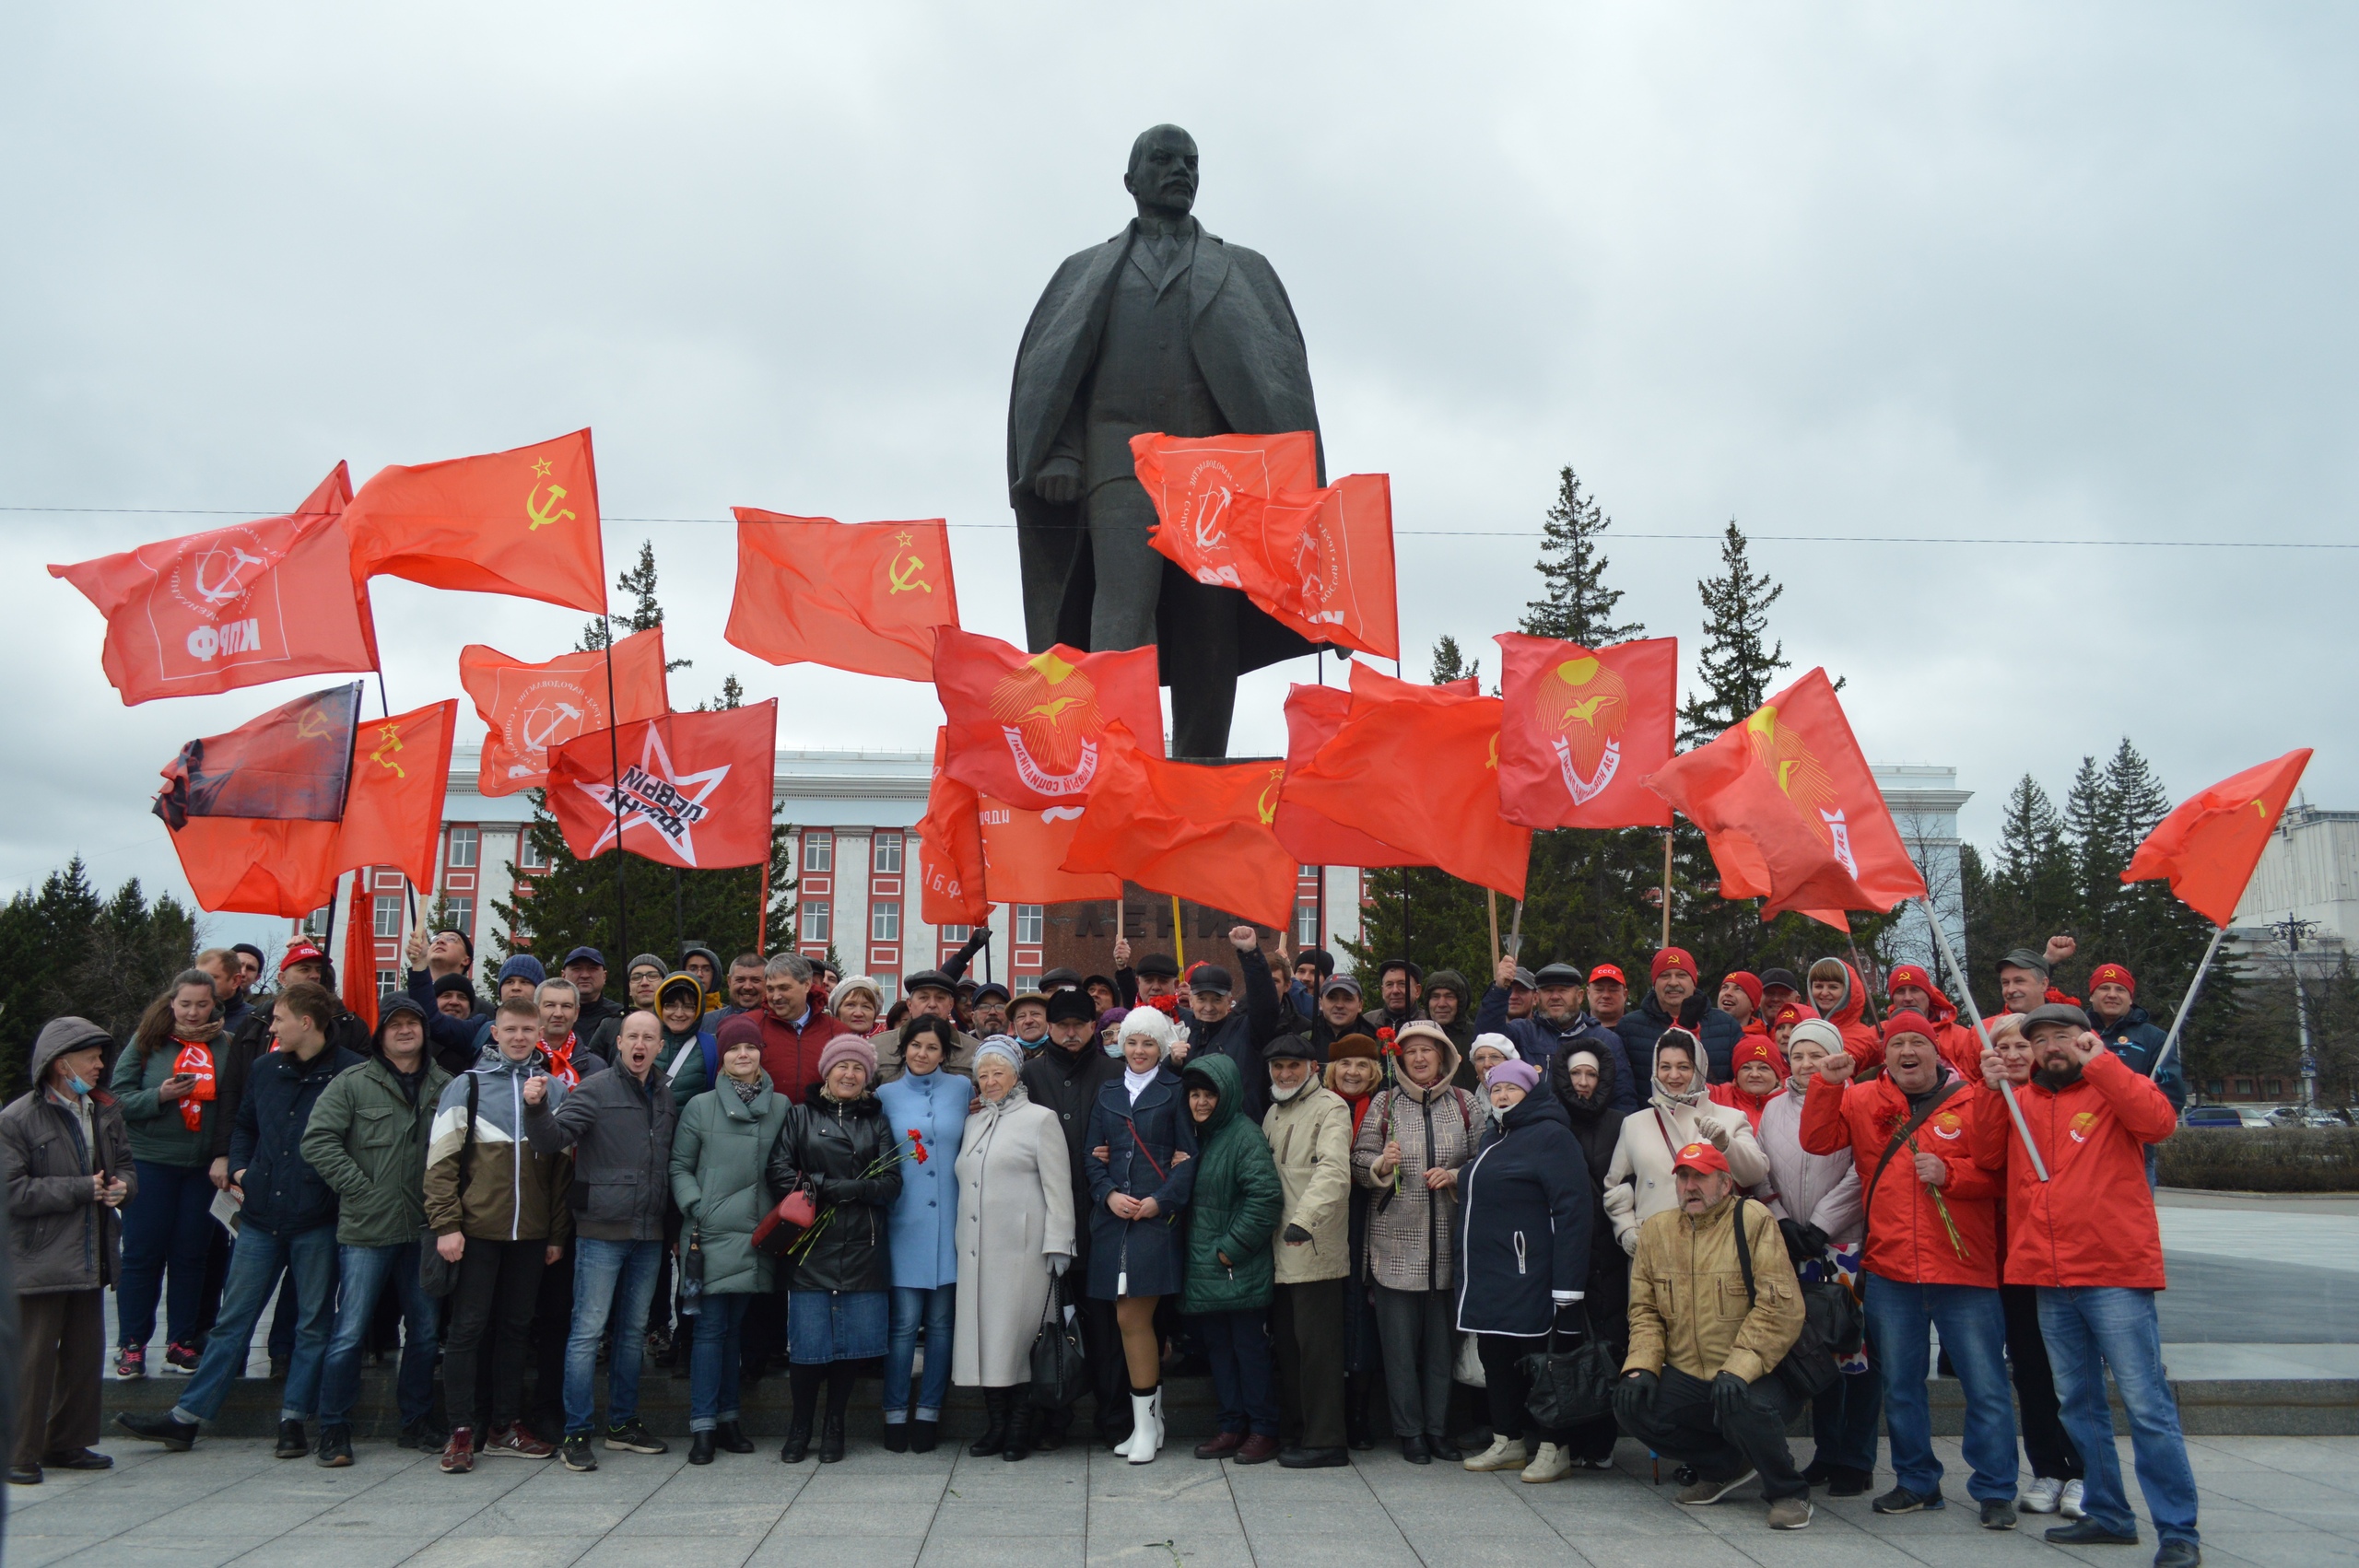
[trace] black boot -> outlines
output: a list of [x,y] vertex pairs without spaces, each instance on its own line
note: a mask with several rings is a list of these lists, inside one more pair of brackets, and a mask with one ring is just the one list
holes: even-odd
[[986,1429],[969,1445],[968,1451],[970,1457],[982,1457],[1000,1452],[1007,1445],[1009,1420],[1009,1392],[1003,1387],[987,1387],[982,1390],[986,1412]]
[[716,1444],[721,1450],[735,1454],[754,1453],[756,1445],[745,1435],[740,1420],[732,1419],[719,1422],[715,1430]]
[[1368,1374],[1351,1374],[1346,1376],[1345,1409],[1347,1443],[1354,1451],[1370,1451],[1374,1445],[1374,1434],[1369,1417],[1374,1378]]
[[813,1424],[810,1415],[798,1411],[791,1419],[789,1430],[780,1451],[780,1461],[789,1464],[798,1464],[804,1461],[808,1456],[812,1437]]
[[842,1414],[831,1411],[825,1416],[822,1427],[819,1446],[819,1457],[822,1464],[842,1461],[846,1454],[846,1417]]
[[939,1422],[937,1419],[921,1418],[912,1418],[908,1426],[908,1445],[910,1452],[922,1454],[933,1452],[937,1445]]
[[883,1425],[882,1445],[886,1451],[898,1454],[907,1452],[910,1447],[910,1425],[907,1422],[896,1422],[888,1421]]
[[1039,1413],[1031,1407],[1027,1386],[1018,1386],[1009,1391],[1009,1413],[1005,1442],[1000,1457],[1006,1461],[1020,1461],[1030,1456]]
[[703,1429],[692,1433],[687,1458],[688,1465],[710,1465],[715,1457],[716,1435],[712,1429]]

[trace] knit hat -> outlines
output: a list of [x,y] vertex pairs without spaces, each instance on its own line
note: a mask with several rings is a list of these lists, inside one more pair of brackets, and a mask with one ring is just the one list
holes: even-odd
[[817,1070],[818,1079],[824,1084],[836,1064],[845,1061],[856,1062],[863,1068],[866,1083],[873,1084],[877,1075],[877,1058],[874,1047],[865,1039],[839,1035],[829,1041],[820,1054]]
[[1763,985],[1759,977],[1747,971],[1738,970],[1728,973],[1723,979],[1723,985],[1735,985],[1747,998],[1753,1007],[1757,1010],[1762,1001]]
[[865,993],[881,1012],[883,1005],[882,987],[876,979],[865,975],[852,975],[842,978],[828,995],[829,1009],[839,1007],[845,999],[856,992]]
[[761,1044],[761,1030],[758,1016],[752,1013],[738,1013],[721,1023],[715,1036],[717,1047],[723,1052],[734,1045],[743,1043]]
[[1902,989],[1912,988],[1925,991],[1930,997],[1936,989],[1927,971],[1921,966],[1912,964],[1905,964],[1896,966],[1887,974],[1885,988],[1887,996]]
[[660,956],[651,953],[644,953],[632,957],[626,969],[626,979],[644,967],[654,970],[660,978],[669,972],[669,966]]
[[2092,973],[2088,982],[2091,992],[2098,987],[2108,984],[2119,985],[2134,994],[2136,990],[2136,980],[2124,965],[2115,963],[2099,965]]
[[1748,1034],[1742,1037],[1733,1048],[1731,1056],[1731,1072],[1750,1063],[1764,1062],[1770,1066],[1780,1081],[1788,1076],[1789,1068],[1783,1053],[1773,1040],[1766,1035]]
[[1508,1060],[1520,1059],[1520,1053],[1516,1046],[1508,1036],[1496,1032],[1487,1032],[1476,1036],[1471,1043],[1468,1051],[1469,1058],[1486,1047],[1500,1051]]
[[1507,1083],[1518,1084],[1528,1094],[1537,1086],[1540,1074],[1532,1065],[1518,1059],[1509,1059],[1497,1064],[1491,1069],[1485,1079],[1486,1086]]
[[1813,1015],[1795,1025],[1786,1045],[1789,1052],[1806,1041],[1813,1041],[1830,1054],[1842,1054],[1845,1050],[1845,1045],[1840,1033],[1834,1025]]
[[528,954],[519,954],[511,956],[503,963],[498,973],[498,982],[502,985],[513,978],[526,978],[536,988],[546,979],[546,972],[538,959]]
[[1657,952],[1651,962],[1650,977],[1659,980],[1666,972],[1676,970],[1693,977],[1697,973],[1696,965],[1691,954],[1682,948],[1667,947]]
[[991,1036],[979,1045],[974,1054],[973,1066],[978,1069],[986,1058],[998,1058],[1005,1060],[1013,1070],[1020,1073],[1024,1063],[1024,1052],[1021,1044],[1011,1036],[1003,1034]]
[[1780,1007],[1771,1024],[1772,1028],[1790,1024],[1798,1024],[1803,1022],[1819,1020],[1819,1015],[1813,1007],[1800,1001],[1790,1001]]
[[1567,1072],[1585,1063],[1594,1071],[1602,1071],[1602,1062],[1594,1051],[1587,1048],[1576,1048],[1563,1058]]
[[469,998],[471,1004],[475,994],[475,989],[471,979],[463,972],[454,971],[440,977],[433,982],[432,992],[436,997],[455,992],[463,994]]
[[1173,1041],[1174,1028],[1171,1019],[1156,1008],[1143,1005],[1131,1010],[1122,1016],[1117,1033],[1117,1039],[1125,1040],[1133,1036],[1145,1037],[1156,1044],[1160,1052],[1168,1056]]
[[1932,1024],[1921,1014],[1912,1010],[1892,1012],[1884,1021],[1883,1034],[1887,1044],[1901,1034],[1914,1034],[1932,1042],[1937,1042],[1939,1037]]

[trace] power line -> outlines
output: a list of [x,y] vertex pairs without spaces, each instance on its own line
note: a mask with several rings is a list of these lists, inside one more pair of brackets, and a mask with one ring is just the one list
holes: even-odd
[[[2034,547],[2359,550],[2359,543],[2256,539],[2224,540],[1989,537],[1895,534],[1873,535],[1799,535],[1747,533],[1748,543],[1812,543]],[[0,505],[0,512],[47,515],[176,516],[225,516],[256,520],[286,514],[269,508],[240,509],[63,507]],[[1395,537],[1455,539],[1502,538],[1537,542],[1544,536],[1535,530],[1472,530],[1394,529]],[[605,516],[601,521],[625,524],[735,525],[735,519],[707,516]],[[1649,532],[1614,530],[1607,541],[1717,542],[1724,538],[1723,532]],[[945,526],[963,531],[1015,531],[1015,522],[949,521]],[[770,525],[792,526],[788,520],[767,520]],[[808,525],[826,526],[815,520]]]

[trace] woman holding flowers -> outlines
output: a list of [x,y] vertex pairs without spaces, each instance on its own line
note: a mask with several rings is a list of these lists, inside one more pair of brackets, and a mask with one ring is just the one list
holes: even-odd
[[902,1186],[902,1163],[915,1153],[887,1121],[873,1088],[876,1072],[875,1047],[867,1040],[839,1035],[820,1053],[818,1093],[789,1110],[768,1167],[770,1188],[780,1195],[798,1187],[810,1192],[820,1211],[817,1221],[789,1254],[789,1338],[792,1409],[781,1462],[801,1463],[808,1455],[821,1387],[828,1397],[819,1441],[822,1464],[844,1458],[846,1420],[856,1363],[886,1353],[892,1272],[888,1245],[889,1215]]
[[[951,1380],[951,1344],[957,1272],[957,1235],[959,1192],[955,1168],[974,1086],[968,1078],[944,1070],[944,1059],[956,1042],[955,1027],[947,1019],[927,1015],[912,1022],[902,1037],[902,1075],[876,1091],[887,1128],[906,1141],[900,1188],[890,1211],[888,1235],[892,1279],[889,1338],[883,1375],[884,1442],[887,1451],[927,1453],[935,1447],[940,1414]],[[912,1368],[921,1326],[925,1345],[924,1378],[911,1410]]]

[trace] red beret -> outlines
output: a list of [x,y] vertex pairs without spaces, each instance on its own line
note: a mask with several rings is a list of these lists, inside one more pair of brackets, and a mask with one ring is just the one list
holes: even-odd
[[2130,972],[2118,964],[2107,963],[2097,966],[2090,976],[2089,985],[2092,991],[2098,986],[2109,984],[2119,985],[2135,994],[2136,983]]
[[1673,947],[1668,947],[1659,951],[1652,959],[1650,978],[1659,978],[1668,971],[1675,969],[1694,977],[1697,972],[1695,959],[1684,950]]
[[1723,984],[1733,984],[1744,993],[1753,1006],[1757,1009],[1762,1001],[1763,987],[1759,977],[1749,972],[1739,970],[1728,973],[1724,977]]

